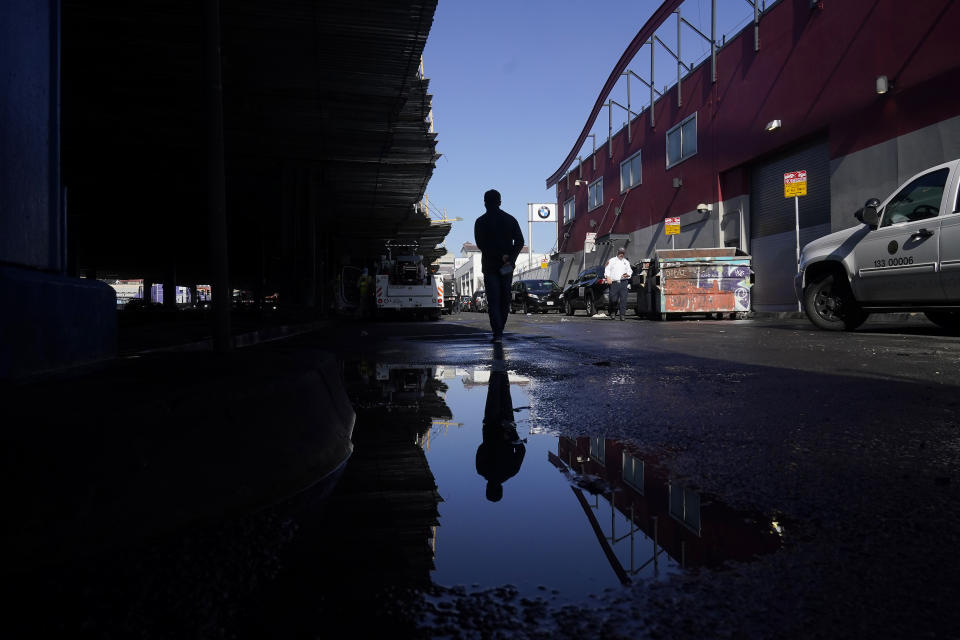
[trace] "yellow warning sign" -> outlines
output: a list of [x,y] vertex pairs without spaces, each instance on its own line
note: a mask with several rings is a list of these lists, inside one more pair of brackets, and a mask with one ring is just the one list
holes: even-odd
[[800,171],[788,172],[784,174],[784,197],[788,198],[807,195],[807,173],[804,169]]
[[669,217],[665,219],[665,235],[675,235],[680,234],[681,230],[680,219],[679,217]]

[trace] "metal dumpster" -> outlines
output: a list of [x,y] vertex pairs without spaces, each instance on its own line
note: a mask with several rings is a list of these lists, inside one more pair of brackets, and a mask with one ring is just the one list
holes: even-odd
[[663,320],[685,314],[706,314],[713,317],[722,318],[725,313],[731,318],[743,318],[751,309],[750,293],[753,282],[753,271],[751,267],[751,257],[735,248],[715,248],[657,250],[652,267],[654,280],[651,301],[652,312]]

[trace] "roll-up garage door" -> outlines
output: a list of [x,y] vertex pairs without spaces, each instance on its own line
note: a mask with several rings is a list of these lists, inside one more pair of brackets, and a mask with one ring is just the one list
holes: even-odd
[[828,143],[824,138],[764,159],[751,168],[750,235],[750,249],[755,276],[755,283],[751,294],[753,309],[757,311],[790,311],[798,308],[793,286],[794,275],[796,271],[796,244],[794,199],[784,197],[784,173],[803,170],[807,171],[807,195],[799,197],[800,247],[830,231],[830,184]]

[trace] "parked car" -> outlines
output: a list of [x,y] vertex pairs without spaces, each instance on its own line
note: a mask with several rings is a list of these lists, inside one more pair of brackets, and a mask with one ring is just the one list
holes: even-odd
[[561,312],[563,308],[562,290],[557,283],[551,280],[543,280],[527,279],[514,282],[511,288],[510,310],[512,314],[519,310],[524,314],[532,312],[545,313],[551,311]]
[[[599,312],[607,312],[609,308],[609,285],[604,282],[604,265],[597,265],[586,269],[580,272],[576,279],[569,280],[562,292],[562,299],[565,314],[571,316],[581,309],[585,310],[588,316],[592,316]],[[639,276],[635,275],[631,280],[626,303],[627,308],[637,310],[637,288],[635,282]],[[636,264],[634,268],[635,274],[637,269]]]
[[935,324],[955,331],[960,328],[960,220],[955,212],[960,182],[960,158],[925,170],[911,177],[882,201],[872,197],[854,216],[863,224],[824,236],[807,244],[801,253],[799,270],[795,280],[796,294],[813,325],[828,330],[852,330],[864,322],[870,312],[921,311]]

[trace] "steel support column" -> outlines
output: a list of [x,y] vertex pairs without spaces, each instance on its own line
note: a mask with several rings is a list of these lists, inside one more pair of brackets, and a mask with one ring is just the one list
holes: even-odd
[[232,302],[232,292],[229,281],[226,209],[222,87],[220,45],[220,0],[204,0],[204,62],[205,100],[207,111],[207,150],[208,221],[210,240],[210,254],[212,281],[212,327],[214,351],[222,353],[232,349],[230,313]]

